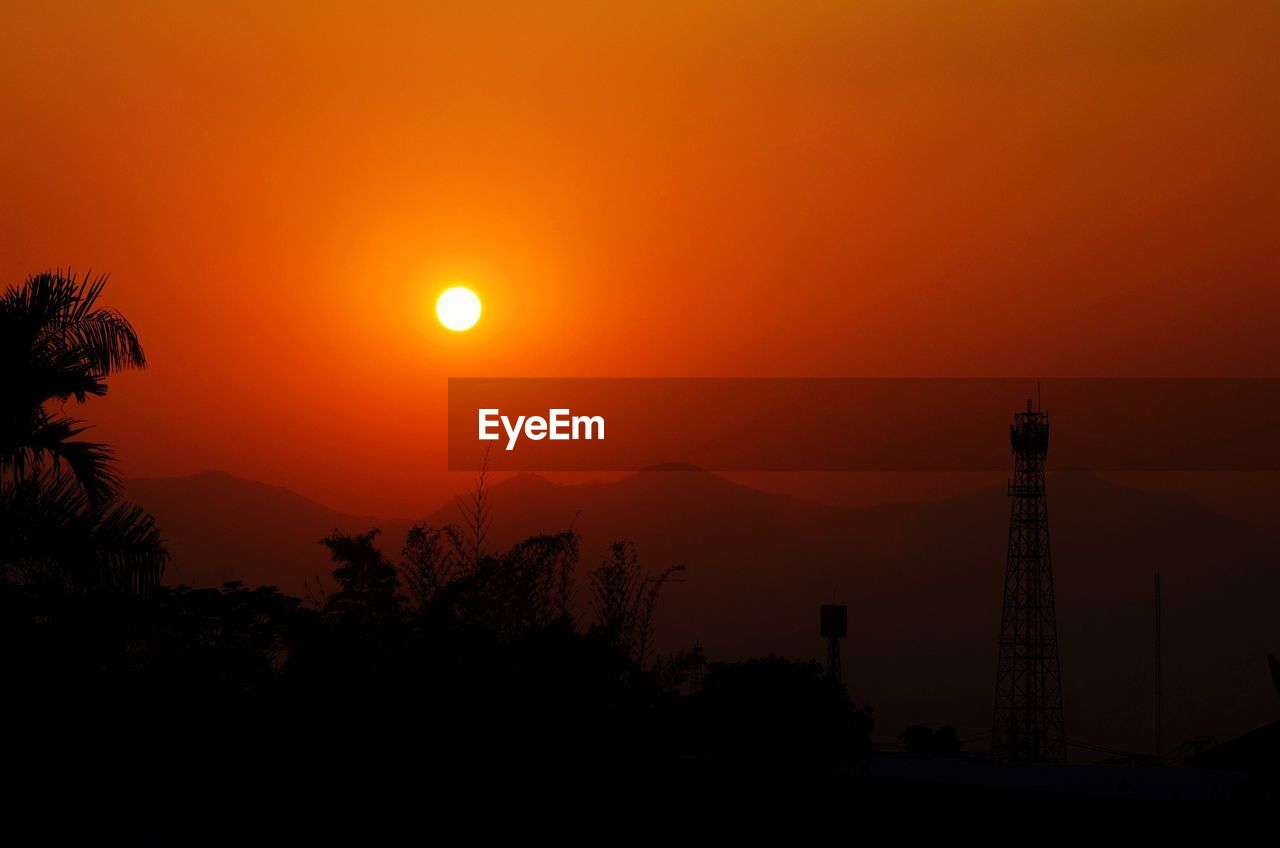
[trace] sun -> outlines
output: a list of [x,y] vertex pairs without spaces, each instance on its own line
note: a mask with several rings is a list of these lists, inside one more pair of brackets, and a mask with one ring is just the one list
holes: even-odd
[[436,314],[442,325],[451,331],[460,332],[468,330],[476,324],[481,314],[481,304],[477,295],[467,287],[456,286],[448,289],[439,296],[436,305]]

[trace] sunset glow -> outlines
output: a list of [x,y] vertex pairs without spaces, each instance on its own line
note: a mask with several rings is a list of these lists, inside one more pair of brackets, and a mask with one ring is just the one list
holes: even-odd
[[[423,471],[446,465],[444,383],[449,376],[970,376],[974,375],[1199,376],[1267,374],[1280,352],[1278,275],[1273,199],[1280,190],[1277,4],[1172,4],[1143,0],[1130,4],[968,4],[938,9],[903,3],[532,5],[500,15],[475,7],[394,2],[307,15],[271,3],[241,16],[212,5],[14,5],[0,34],[0,89],[10,133],[0,133],[6,197],[0,267],[8,282],[59,264],[111,271],[111,300],[143,335],[153,367],[144,379],[129,373],[92,415],[97,437],[115,445],[127,477],[224,469],[286,485],[354,513],[411,514],[468,482]],[[434,311],[442,290],[467,284],[482,300],[482,318],[465,333],[446,330]],[[401,404],[413,386],[412,414],[376,421],[362,411]],[[368,449],[333,452],[346,439]]]
[[825,844],[929,817],[949,829],[1035,814],[1043,832],[1092,810],[1253,812],[1280,799],[1278,515],[1280,504],[1280,0],[792,0],[460,3],[387,0],[375,2],[6,2],[0,29],[0,563],[0,737],[5,741],[5,833],[115,835],[137,842],[266,841],[272,844],[666,843],[675,832]]

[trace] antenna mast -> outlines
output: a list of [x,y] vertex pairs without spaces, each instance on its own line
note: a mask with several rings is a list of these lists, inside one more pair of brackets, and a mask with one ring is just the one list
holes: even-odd
[[828,647],[826,673],[828,678],[842,682],[842,666],[840,652],[840,639],[847,636],[847,606],[834,604],[821,605],[820,612],[820,635],[828,640]]
[[1008,489],[1011,508],[991,749],[991,758],[1010,761],[1065,761],[1065,746],[1054,592],[1045,490],[1045,467],[1049,430],[1047,413],[1033,409],[1029,398],[1026,411],[1015,414],[1010,433],[1015,472]]

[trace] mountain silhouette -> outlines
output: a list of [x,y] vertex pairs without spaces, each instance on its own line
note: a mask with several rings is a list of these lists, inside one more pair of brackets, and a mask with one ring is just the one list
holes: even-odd
[[[659,612],[658,649],[668,651],[700,642],[711,658],[729,660],[774,653],[802,657],[823,656],[816,607],[832,600],[849,605],[849,636],[843,646],[845,679],[856,699],[875,706],[880,738],[891,739],[908,724],[955,725],[963,738],[989,731],[1009,506],[1003,487],[985,487],[947,500],[850,509],[764,492],[689,467],[668,467],[611,482],[562,485],[524,473],[490,487],[491,547],[503,547],[530,535],[573,527],[583,536],[580,580],[614,539],[632,539],[650,570],[682,562],[689,570],[666,589]],[[1067,736],[1092,746],[1148,753],[1154,744],[1154,640],[1153,573],[1161,571],[1164,602],[1164,735],[1168,751],[1195,735],[1229,737],[1274,719],[1278,706],[1267,672],[1266,653],[1280,650],[1273,610],[1280,584],[1273,537],[1261,529],[1218,515],[1188,496],[1113,484],[1088,472],[1060,472],[1047,481],[1056,584]],[[272,584],[298,594],[304,581],[332,570],[317,539],[331,529],[358,530],[380,525],[385,550],[398,553],[409,521],[380,521],[337,513],[287,490],[212,472],[191,477],[129,481],[129,496],[155,513],[174,554],[168,581],[210,584],[229,579]],[[459,521],[457,506],[449,503],[424,519],[436,525]],[[584,613],[589,599],[580,585],[575,603]]]
[[[307,582],[328,577],[334,566],[318,540],[336,528],[348,532],[362,531],[380,524],[375,518],[346,515],[323,506],[291,490],[211,470],[188,476],[126,479],[126,496],[141,504],[155,516],[172,557],[164,582],[197,586],[218,586],[234,580],[251,585],[274,585],[291,594],[305,595]],[[404,521],[387,526],[402,537],[410,522]]]

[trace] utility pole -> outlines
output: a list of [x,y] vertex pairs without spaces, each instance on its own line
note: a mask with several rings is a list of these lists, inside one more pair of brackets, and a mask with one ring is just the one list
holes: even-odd
[[1163,752],[1162,737],[1162,602],[1160,573],[1157,571],[1154,576],[1155,622],[1155,756],[1159,762]]

